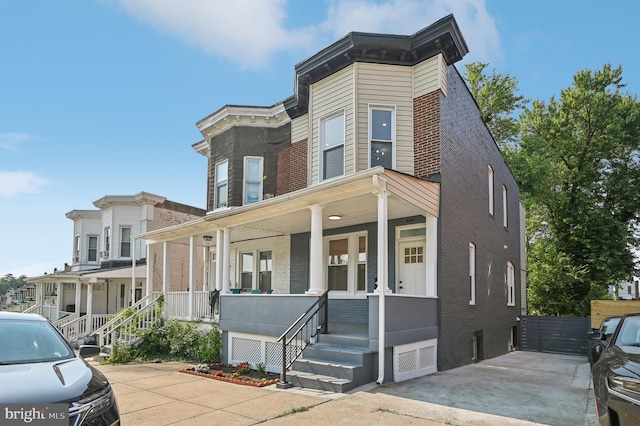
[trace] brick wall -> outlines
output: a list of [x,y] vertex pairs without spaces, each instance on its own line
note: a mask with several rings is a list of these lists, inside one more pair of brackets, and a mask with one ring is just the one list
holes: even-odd
[[278,158],[277,195],[282,195],[300,189],[307,187],[307,139],[297,142],[280,152]]
[[[439,230],[439,280],[438,297],[440,316],[440,330],[438,354],[440,369],[445,370],[472,362],[474,332],[482,330],[484,358],[490,358],[506,353],[509,349],[510,328],[518,323],[516,319],[520,312],[520,275],[515,276],[516,306],[507,306],[506,265],[510,260],[518,272],[520,259],[519,218],[519,193],[517,185],[480,115],[476,104],[455,67],[449,66],[447,72],[447,96],[440,95],[441,123],[441,182]],[[468,248],[470,241],[476,245],[476,305],[469,305],[470,296]],[[502,214],[502,184],[507,185],[509,196],[508,203],[509,229],[503,229]],[[494,215],[489,215],[488,164],[494,169]]]
[[413,103],[414,113],[414,169],[415,176],[423,177],[432,174],[440,172],[440,140],[441,136],[440,123],[440,99],[441,93],[439,89],[414,99]]

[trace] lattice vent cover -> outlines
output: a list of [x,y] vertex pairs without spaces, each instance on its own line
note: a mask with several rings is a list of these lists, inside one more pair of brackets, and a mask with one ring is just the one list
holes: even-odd
[[434,347],[433,346],[429,347],[425,347],[420,349],[419,360],[419,369],[426,368],[435,366]]
[[244,362],[248,362],[254,365],[262,361],[261,341],[257,340],[235,337],[232,338],[232,360]]
[[398,354],[398,372],[403,373],[416,370],[416,350],[406,352]]

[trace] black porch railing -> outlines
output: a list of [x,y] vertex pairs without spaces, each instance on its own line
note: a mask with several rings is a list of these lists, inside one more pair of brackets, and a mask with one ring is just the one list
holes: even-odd
[[286,372],[309,344],[314,342],[317,335],[321,333],[328,333],[328,291],[327,291],[279,337],[277,341],[282,343],[282,371],[279,386],[284,388],[292,386],[286,379]]

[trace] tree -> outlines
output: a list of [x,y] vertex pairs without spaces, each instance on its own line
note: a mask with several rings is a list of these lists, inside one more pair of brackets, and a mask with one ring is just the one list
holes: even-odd
[[485,75],[486,63],[477,62],[466,65],[466,73],[463,77],[466,82],[480,109],[483,120],[487,125],[498,145],[503,151],[516,143],[519,132],[519,126],[518,119],[513,115],[516,111],[521,110],[527,105],[528,101],[523,95],[518,95],[518,80],[508,74],[498,74],[494,69],[491,75]]
[[26,280],[27,276],[23,275],[17,278],[11,274],[8,274],[1,278],[0,279],[0,294],[4,294],[10,288],[17,288],[21,287],[27,283]]
[[[520,116],[522,134],[519,145],[507,155],[507,161],[519,183],[525,205],[536,212],[534,218],[539,221],[528,229],[529,241],[529,277],[530,307],[544,314],[584,315],[588,312],[590,299],[606,293],[607,286],[631,277],[635,269],[633,251],[639,245],[634,235],[640,212],[640,106],[636,96],[622,92],[622,68],[605,64],[599,71],[583,70],[574,75],[572,87],[562,90],[558,102],[553,96],[547,104],[538,100]],[[568,301],[557,306],[560,299]]]

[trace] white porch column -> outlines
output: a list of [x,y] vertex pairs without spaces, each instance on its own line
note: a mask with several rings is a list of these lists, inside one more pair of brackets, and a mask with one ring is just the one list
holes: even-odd
[[55,320],[54,321],[58,319],[60,314],[62,303],[63,293],[64,295],[63,286],[63,282],[57,280],[56,285],[56,307],[57,309],[55,314],[55,318],[49,318],[53,320]]
[[75,284],[75,313],[80,314],[81,310],[81,283],[78,279]]
[[210,271],[210,264],[209,260],[210,254],[210,247],[208,246],[207,245],[203,251],[203,264],[202,287],[202,291],[208,291],[208,284]]
[[163,246],[163,293],[165,293],[165,297],[170,288],[169,282],[170,278],[170,274],[169,270],[170,266],[169,261],[170,257],[169,256],[169,243],[164,241]]
[[437,287],[437,234],[438,218],[428,215],[426,218],[426,238],[425,257],[426,265],[426,297],[437,297],[438,288]]
[[313,205],[308,208],[311,210],[311,230],[310,253],[310,270],[309,279],[310,277],[309,289],[305,294],[323,294],[325,287],[323,269],[323,252],[322,215],[323,207],[319,205]]
[[148,243],[146,243],[147,260],[146,267],[146,296],[150,295],[153,291],[153,272],[155,268],[154,261],[154,256],[151,256],[151,250]]
[[87,283],[87,292],[86,299],[87,308],[86,312],[87,318],[87,323],[86,330],[89,334],[93,331],[92,326],[93,328],[92,313],[93,290],[93,286],[95,283],[95,277],[91,283]]
[[163,317],[167,317],[169,299],[167,295],[169,288],[169,266],[169,243],[164,241],[163,246],[163,270],[162,289],[164,298],[163,313]]
[[216,231],[216,261],[215,266],[216,264],[215,277],[215,285],[217,290],[221,290],[223,281],[222,273],[223,269],[221,264],[222,260],[220,256],[223,251],[223,230],[219,228]]
[[136,254],[135,245],[135,239],[131,238],[131,254],[132,258],[131,285],[131,300],[130,304],[132,307],[135,303],[135,291],[136,287],[135,278],[136,259],[135,252]]
[[230,228],[224,228],[223,233],[222,266],[222,293],[226,294],[230,293]]
[[388,194],[386,190],[386,183],[383,179],[377,178],[379,190],[377,193],[378,201],[377,246],[377,267],[379,303],[379,345],[378,376],[377,383],[382,384],[384,380],[385,352],[385,338],[386,330],[385,326],[386,318],[386,314],[385,294],[389,292],[388,283],[388,201]]
[[191,234],[190,239],[189,262],[189,302],[188,300],[189,316],[190,320],[194,320],[194,292],[196,289],[196,249],[195,236]]

